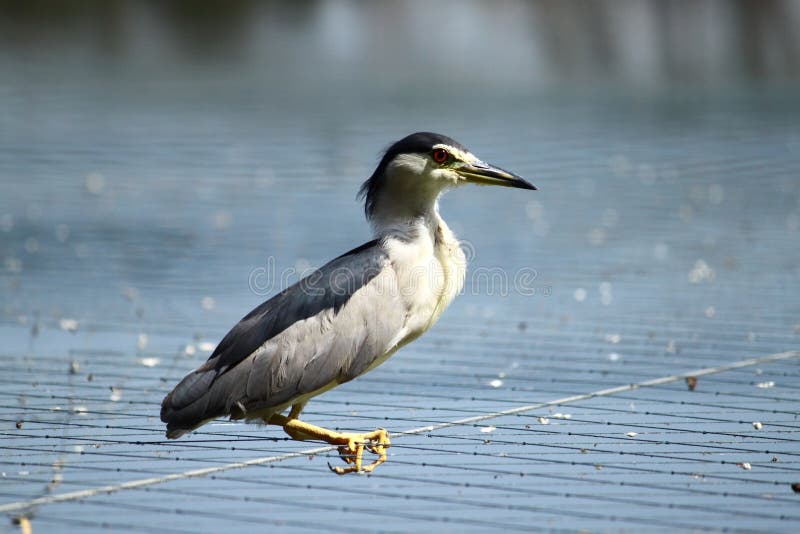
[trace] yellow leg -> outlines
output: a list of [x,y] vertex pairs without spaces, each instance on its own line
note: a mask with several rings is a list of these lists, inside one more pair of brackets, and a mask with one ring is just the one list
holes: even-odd
[[[267,423],[282,426],[285,432],[294,439],[301,440],[318,439],[333,445],[338,445],[340,455],[345,462],[352,465],[346,468],[338,467],[330,467],[332,471],[340,475],[359,471],[370,472],[386,460],[386,450],[390,445],[388,434],[384,429],[377,429],[371,432],[361,433],[342,433],[306,423],[291,416],[300,412],[301,407],[296,411],[294,407],[288,417],[278,414],[271,415]],[[367,466],[362,465],[362,455],[365,448],[379,457]]]
[[14,524],[18,525],[20,530],[20,534],[32,534],[32,530],[30,521],[27,517],[23,516],[18,517],[14,518]]

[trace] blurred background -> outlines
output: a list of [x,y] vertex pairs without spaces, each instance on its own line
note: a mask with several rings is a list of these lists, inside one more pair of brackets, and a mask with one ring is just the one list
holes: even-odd
[[[772,165],[736,184],[741,164],[797,156],[800,65],[800,3],[790,1],[600,2],[519,1],[411,2],[318,1],[301,2],[213,1],[130,2],[77,0],[72,2],[0,1],[0,178],[4,187],[0,207],[5,308],[25,313],[74,314],[106,317],[111,308],[125,317],[127,304],[99,297],[88,310],[82,300],[131,286],[159,297],[154,307],[211,288],[242,311],[250,273],[275,255],[278,268],[307,269],[369,238],[354,193],[388,143],[412,131],[427,129],[453,135],[486,159],[524,174],[543,190],[535,195],[482,190],[462,191],[447,198],[443,208],[463,238],[475,241],[478,265],[537,268],[547,286],[605,246],[643,239],[663,253],[677,231],[688,230],[708,245],[712,226],[730,227],[731,203],[789,204],[772,226],[797,231],[796,180]],[[519,231],[497,233],[484,223],[499,217]],[[708,209],[721,211],[703,223],[692,216]],[[611,262],[620,255],[609,251],[591,262]],[[764,223],[761,214],[742,226]]]
[[[484,410],[541,401],[796,348],[800,332],[800,4],[792,0],[596,1],[245,1],[0,0],[0,325],[4,438],[16,440],[2,460],[17,485],[3,494],[5,501],[49,493],[54,463],[60,462],[65,491],[193,467],[248,458],[248,453],[192,448],[193,440],[162,444],[157,404],[170,385],[206,357],[231,325],[257,304],[306,271],[371,238],[356,192],[390,142],[416,130],[433,130],[456,138],[485,160],[520,174],[540,188],[535,192],[475,187],[446,194],[441,213],[470,250],[472,269],[503,269],[511,283],[507,293],[471,283],[431,332],[368,376],[331,392],[304,412],[319,424],[356,409],[377,421],[343,419],[337,424],[368,428],[396,416],[392,431]],[[743,471],[720,492],[752,494],[753,500],[732,504],[721,497],[690,513],[699,526],[764,529],[783,526],[746,513],[768,507]],[[719,386],[736,403],[745,389],[772,382],[764,406],[785,393],[796,415],[796,371],[788,366],[773,379],[740,376]],[[614,470],[581,470],[580,461],[597,462],[595,437],[557,469],[575,472],[592,495]],[[116,457],[93,457],[95,471],[80,471],[84,459],[71,447],[91,444],[96,435],[108,437],[105,450],[137,458],[120,475]],[[681,504],[658,493],[679,483],[653,461],[652,492],[635,495],[655,507]],[[624,528],[591,498],[576,508],[596,510],[608,523],[545,515],[564,528]],[[38,519],[63,528],[76,518],[71,507],[39,509]],[[265,434],[263,430],[222,424],[205,427],[232,439]],[[79,509],[85,527],[102,528],[106,507]],[[341,495],[303,486],[304,498],[340,504]],[[482,515],[481,509],[446,506],[449,520]],[[414,467],[390,460],[382,475],[403,477]],[[439,498],[452,490],[410,485],[409,493]],[[167,523],[144,513],[133,527],[153,530]],[[731,424],[754,417],[725,409],[713,416]],[[513,287],[514,274],[535,272],[523,295]],[[530,514],[502,510],[503,518],[530,527]],[[304,516],[292,507],[273,510],[282,521]],[[479,445],[453,439],[451,452],[470,452]],[[42,458],[40,471],[20,465],[35,451]],[[455,453],[439,458],[454,469],[468,461]],[[304,468],[328,484],[321,461]],[[377,515],[391,508],[371,493]],[[398,443],[395,454],[420,461]],[[791,442],[796,422],[784,422]],[[655,518],[647,506],[632,513]],[[551,510],[568,510],[556,497]],[[710,407],[684,408],[708,415]]]

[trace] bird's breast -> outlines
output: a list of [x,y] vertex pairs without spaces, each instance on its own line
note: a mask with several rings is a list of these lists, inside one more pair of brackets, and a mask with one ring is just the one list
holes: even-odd
[[406,307],[407,317],[404,340],[399,341],[401,345],[417,337],[433,325],[444,310],[461,290],[463,286],[466,267],[466,260],[458,242],[444,223],[433,232],[419,232],[410,236],[387,239],[384,244],[396,273],[401,300]]
[[444,310],[461,291],[464,285],[466,270],[466,258],[459,242],[443,221],[440,221],[435,236],[434,254],[441,268],[443,280],[438,305],[432,321],[435,322]]

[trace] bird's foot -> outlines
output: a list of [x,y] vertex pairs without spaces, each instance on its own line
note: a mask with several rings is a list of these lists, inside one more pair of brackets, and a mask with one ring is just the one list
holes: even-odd
[[[325,428],[305,423],[295,418],[288,417],[278,414],[273,414],[267,422],[282,426],[287,434],[294,439],[299,440],[318,439],[338,447],[340,456],[348,466],[344,467],[338,467],[329,466],[334,473],[342,475],[347,473],[370,472],[387,460],[386,450],[391,444],[386,430],[381,428],[361,434],[336,432]],[[362,458],[365,449],[378,457],[368,465],[363,465]]]
[[[341,475],[350,473],[365,472],[372,472],[374,468],[386,461],[386,450],[390,445],[388,434],[385,429],[377,429],[371,432],[360,434],[342,434],[348,440],[347,444],[340,445],[338,449],[340,456],[345,463],[349,464],[349,467],[331,466],[329,463],[329,468],[335,473]],[[363,452],[365,448],[378,456],[373,462],[367,465],[363,465],[362,460]]]

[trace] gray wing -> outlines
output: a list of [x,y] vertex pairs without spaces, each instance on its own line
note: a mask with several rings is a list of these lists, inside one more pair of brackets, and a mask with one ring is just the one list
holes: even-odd
[[399,301],[395,274],[386,255],[377,241],[372,241],[337,258],[251,311],[225,336],[207,362],[184,378],[162,401],[161,420],[167,423],[167,437],[175,438],[211,419],[226,415],[236,418],[244,417],[249,413],[281,406],[333,384],[343,383],[363,373],[384,351],[404,325],[405,311]]

